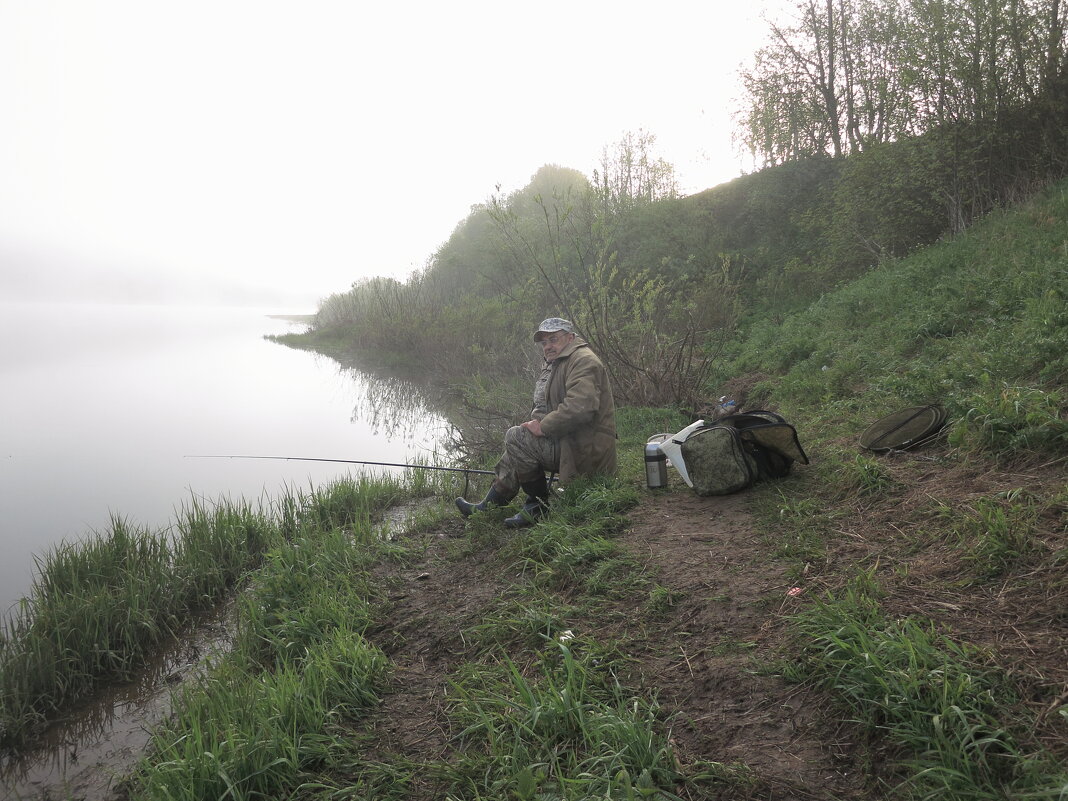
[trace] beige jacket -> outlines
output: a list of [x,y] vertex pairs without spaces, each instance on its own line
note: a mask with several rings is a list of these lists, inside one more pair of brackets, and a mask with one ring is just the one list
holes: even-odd
[[564,351],[552,362],[546,395],[548,412],[541,417],[542,432],[558,441],[560,448],[559,478],[564,484],[577,475],[612,474],[616,471],[616,431],[614,417],[614,401],[606,370],[600,359],[582,338],[576,337]]

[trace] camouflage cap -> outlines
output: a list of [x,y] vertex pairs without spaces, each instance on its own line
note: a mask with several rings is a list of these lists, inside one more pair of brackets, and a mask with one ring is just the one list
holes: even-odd
[[557,317],[552,317],[544,320],[540,323],[539,327],[534,336],[534,341],[537,342],[545,335],[560,331],[568,333],[574,333],[574,326],[570,321]]

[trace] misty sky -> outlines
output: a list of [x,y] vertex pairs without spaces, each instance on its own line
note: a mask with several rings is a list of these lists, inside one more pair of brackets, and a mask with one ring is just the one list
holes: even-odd
[[476,1],[367,3],[346,0],[0,0],[0,300],[39,298],[199,302],[248,302],[288,311],[313,311],[317,300],[371,274],[403,278],[422,266],[476,203],[523,186],[548,162],[592,173],[605,147],[640,129],[657,136],[656,152],[676,166],[683,192],[691,193],[730,179],[749,166],[730,143],[737,68],[765,39],[760,13],[781,0],[662,0],[658,3],[593,0],[510,3]]

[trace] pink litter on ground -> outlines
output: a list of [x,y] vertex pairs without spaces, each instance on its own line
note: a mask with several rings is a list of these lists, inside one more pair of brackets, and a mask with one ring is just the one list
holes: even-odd
[[798,587],[794,587],[787,591],[787,595],[794,597],[799,596],[803,592],[802,588]]

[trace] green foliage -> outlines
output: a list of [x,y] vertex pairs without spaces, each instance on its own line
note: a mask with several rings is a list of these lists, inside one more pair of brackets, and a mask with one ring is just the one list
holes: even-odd
[[4,619],[0,647],[0,741],[8,745],[20,743],[43,721],[106,682],[130,678],[193,611],[211,608],[281,535],[268,512],[221,500],[212,510],[197,502],[185,511],[174,532],[131,528],[121,517],[113,518],[110,531],[76,544],[62,544],[45,555],[30,594]]
[[1001,576],[1018,563],[1041,549],[1036,536],[1036,511],[1030,505],[1011,498],[984,497],[961,509],[951,509],[943,505],[938,511],[948,524],[950,533],[958,538],[965,560],[973,564],[979,579],[988,579]]
[[577,480],[568,486],[561,497],[554,501],[551,514],[536,525],[520,539],[512,541],[505,551],[522,561],[536,578],[536,585],[553,591],[578,586],[588,593],[622,598],[644,583],[641,568],[630,555],[610,539],[624,523],[623,513],[638,501],[635,489],[610,480]]
[[[742,141],[778,175],[782,167],[823,159],[840,166],[839,175],[810,183],[811,197],[789,204],[788,214],[772,218],[786,227],[805,222],[811,246],[795,236],[786,260],[760,265],[780,281],[801,277],[804,300],[884,258],[903,255],[946,234],[957,234],[994,208],[1021,200],[1068,173],[1068,75],[1057,68],[1065,54],[1064,25],[1055,0],[1001,6],[953,0],[934,4],[891,0],[878,3],[798,4],[796,17],[772,23],[768,41],[742,75],[745,94],[739,116]],[[772,307],[786,302],[787,284],[766,284],[782,297]]]
[[369,556],[366,550],[355,548],[349,536],[341,529],[322,529],[313,535],[303,535],[271,551],[258,573],[253,587],[241,597],[241,633],[237,645],[250,660],[279,665],[298,662],[313,645],[337,630],[362,632],[369,620],[369,589],[360,569]]
[[601,176],[598,185],[578,194],[543,194],[526,189],[507,198],[495,198],[490,211],[517,265],[530,277],[526,294],[532,306],[550,308],[572,320],[605,362],[617,399],[634,404],[678,402],[693,404],[717,351],[715,335],[732,330],[738,313],[735,282],[728,268],[700,275],[701,281],[687,271],[695,257],[683,253],[677,270],[673,256],[658,254],[653,265],[622,264],[619,238],[632,216],[639,216],[660,198],[671,198],[674,193],[650,187],[660,179],[645,173],[650,169],[645,156],[632,162],[625,151],[611,176]]
[[752,769],[743,763],[728,763],[705,761],[694,766],[696,772],[691,778],[693,783],[699,785],[705,783],[709,783],[713,785],[724,785],[729,787],[752,788],[758,786],[758,781]]
[[[350,498],[355,485],[343,482],[333,491],[325,489],[311,500],[312,518],[295,537],[275,544],[239,601],[237,632],[232,650],[197,684],[187,685],[176,702],[176,716],[153,737],[151,755],[142,761],[132,779],[130,797],[136,799],[260,798],[281,796],[291,791],[311,772],[349,749],[344,723],[376,704],[389,672],[388,659],[362,637],[370,619],[367,568],[373,555],[367,548],[354,547],[351,533],[321,520],[324,501]],[[378,491],[362,483],[364,500],[395,491],[395,484],[386,480]],[[355,514],[349,524],[369,528],[365,512]]]
[[640,130],[637,134],[627,132],[611,151],[607,146],[603,151],[600,169],[594,171],[592,182],[603,205],[616,213],[656,201],[677,198],[678,190],[673,165],[656,156],[653,151],[656,139],[655,135]]
[[829,595],[794,617],[799,647],[809,658],[800,673],[834,691],[857,721],[870,730],[879,732],[911,754],[905,788],[915,798],[967,799],[1017,797],[1056,798],[1064,774],[1042,757],[1023,752],[1017,736],[1004,728],[998,720],[1010,697],[1009,685],[1000,674],[985,664],[982,654],[937,632],[932,624],[914,618],[888,619],[878,606],[879,590],[870,573],[861,573],[839,596]]
[[561,605],[558,599],[550,594],[534,591],[526,591],[522,596],[508,598],[497,605],[496,609],[486,614],[481,622],[469,630],[466,636],[483,647],[513,645],[536,649],[541,648],[545,641],[555,639],[565,633],[567,617],[576,613],[576,609],[567,605]]
[[[707,399],[709,385],[742,373],[808,370],[800,390],[825,403],[870,386],[874,377],[890,397],[936,398],[954,390],[949,370],[970,361],[973,370],[1014,386],[1064,383],[1068,374],[1068,310],[1063,252],[1064,188],[1024,211],[1032,228],[982,220],[983,235],[932,247],[903,262],[893,261],[983,218],[991,209],[1029,194],[1068,170],[1067,103],[1054,102],[1059,83],[1040,99],[983,124],[956,121],[921,135],[867,144],[846,159],[814,155],[758,172],[690,197],[628,188],[627,202],[615,202],[612,187],[562,167],[546,166],[520,191],[477,205],[423,270],[404,282],[372,278],[322,302],[312,333],[284,339],[380,367],[415,369],[448,384],[464,383],[471,375],[528,381],[539,355],[530,348],[530,327],[552,313],[571,318],[606,361],[620,403],[695,406]],[[897,366],[918,354],[953,365],[903,376]],[[973,399],[963,396],[951,403],[956,417],[967,413]],[[625,146],[612,168],[624,175],[628,158]],[[847,340],[835,326],[851,326]]]
[[844,480],[857,494],[865,496],[885,495],[894,485],[894,481],[881,463],[870,457],[860,454],[856,454],[851,461],[844,462]]
[[[542,655],[538,669],[529,677],[508,659],[499,667],[473,667],[464,671],[453,685],[454,700],[449,713],[462,728],[460,736],[477,768],[469,770],[470,779],[457,775],[456,780],[473,785],[460,791],[478,797],[534,799],[641,798],[675,798],[669,791],[678,779],[672,747],[657,725],[656,704],[626,692],[608,666],[581,649],[581,642],[565,644],[558,643]],[[485,756],[475,757],[475,748]]]
[[369,590],[354,578],[372,550],[353,548],[355,541],[374,545],[372,515],[423,487],[424,478],[414,478],[406,485],[384,477],[375,481],[346,479],[311,491],[287,493],[272,507],[255,508],[246,503],[222,499],[212,505],[196,500],[182,510],[172,529],[155,532],[130,527],[123,518],[114,517],[110,530],[75,544],[65,544],[44,555],[32,592],[4,620],[0,640],[0,740],[7,745],[19,744],[46,720],[108,681],[129,679],[195,611],[213,608],[255,568],[262,566],[255,587],[241,598],[247,606],[243,627],[248,660],[273,659],[306,652],[310,645],[337,630],[359,632],[366,623]]
[[982,375],[976,389],[959,396],[958,401],[966,410],[963,417],[954,424],[949,435],[950,443],[964,447],[1000,453],[1015,454],[1031,451],[1063,452],[1068,443],[1068,420],[1064,413],[1068,400],[1063,388],[1042,389],[1037,387],[1004,386],[996,387],[988,375]]
[[795,409],[819,409],[823,420],[833,411],[849,417],[859,404],[873,418],[905,405],[940,402],[948,408],[952,443],[964,448],[1010,458],[1035,451],[1062,452],[1066,436],[1063,383],[1068,363],[1068,260],[1062,228],[1068,216],[1068,188],[1062,183],[1014,213],[995,213],[957,239],[890,262],[825,295],[802,312],[753,325],[748,339],[739,345],[732,363],[723,365],[721,379],[744,374],[772,375],[765,385],[771,402]]
[[[876,3],[798,3],[795,14],[770,23],[767,41],[741,76],[746,95],[739,116],[742,141],[768,165],[825,153],[837,157],[952,126],[990,123],[1054,92],[1051,88],[1059,78],[1065,50],[1063,23],[1057,0],[1001,5],[952,0],[936,3],[889,0]],[[967,157],[967,142],[956,142],[957,151]]]
[[328,763],[348,746],[335,728],[342,716],[355,716],[374,703],[385,678],[387,664],[383,655],[352,631],[334,630],[313,645],[297,663],[285,663],[278,669],[262,675],[233,660],[218,668],[204,684],[179,698],[179,715],[153,738],[153,759],[142,764],[132,780],[130,799],[275,798],[292,791],[309,771]]
[[838,274],[844,267],[851,272],[886,257],[903,256],[919,245],[934,242],[945,229],[945,203],[936,172],[939,160],[928,139],[906,139],[900,142],[872,147],[845,161],[833,194],[833,224],[827,227],[832,251],[830,263]]
[[[371,531],[370,520],[374,514],[397,503],[409,490],[403,482],[393,477],[370,478],[362,477],[338,479],[325,486],[311,488],[307,493],[297,492],[292,496],[298,507],[298,525],[326,529],[343,528],[355,532],[362,532],[365,537]],[[415,481],[420,482],[426,476],[419,476]]]
[[824,557],[826,531],[830,524],[830,518],[823,503],[811,494],[791,494],[781,488],[775,493],[768,492],[758,496],[757,503],[762,509],[764,517],[776,520],[772,543],[774,555],[806,563],[817,563]]
[[655,584],[649,592],[646,610],[653,615],[659,615],[666,612],[676,605],[676,603],[684,597],[684,594],[673,591],[659,584]]

